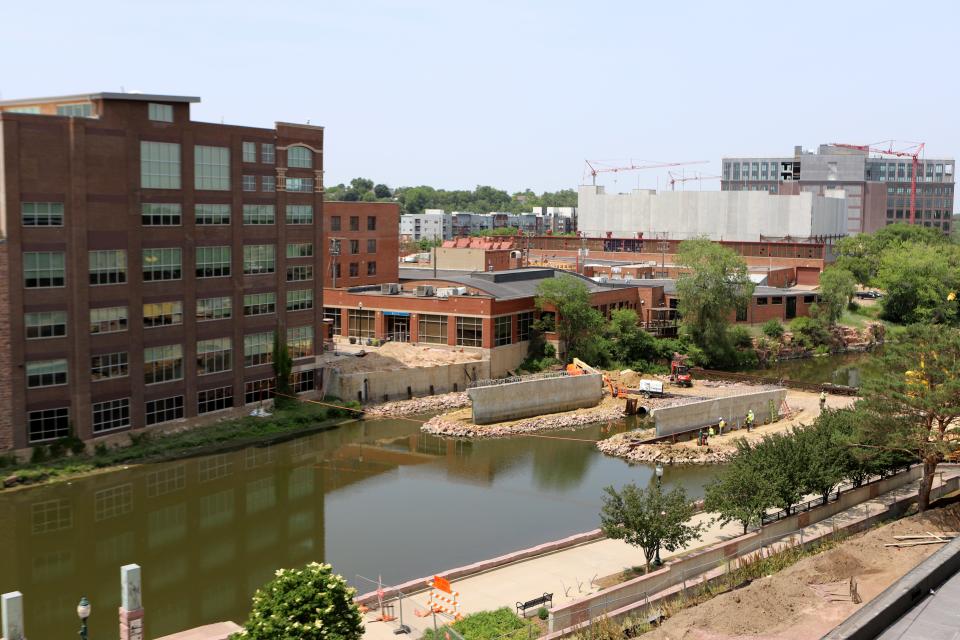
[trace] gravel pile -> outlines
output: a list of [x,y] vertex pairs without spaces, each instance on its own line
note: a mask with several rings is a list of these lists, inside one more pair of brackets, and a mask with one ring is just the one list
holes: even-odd
[[365,412],[367,417],[383,417],[412,415],[459,408],[470,405],[470,401],[465,391],[445,394],[384,403],[367,408]]
[[529,418],[505,424],[483,425],[475,425],[438,416],[434,417],[421,427],[422,432],[443,436],[471,438],[500,438],[535,432],[568,429],[606,421],[622,419],[625,415],[622,406],[602,406],[596,408],[568,413]]
[[736,452],[735,448],[727,449],[716,449],[708,446],[704,447],[677,446],[669,444],[639,444],[639,441],[653,434],[648,430],[641,436],[634,433],[623,434],[598,442],[597,447],[605,454],[622,458],[632,462],[690,465],[721,464],[729,461]]

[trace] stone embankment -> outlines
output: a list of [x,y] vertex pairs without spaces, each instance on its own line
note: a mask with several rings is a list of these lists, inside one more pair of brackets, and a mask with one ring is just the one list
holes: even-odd
[[598,449],[605,454],[622,458],[629,462],[644,463],[660,463],[666,465],[692,465],[721,464],[730,460],[736,452],[736,447],[702,447],[679,445],[672,445],[668,443],[646,444],[638,444],[642,440],[653,436],[653,430],[642,432],[632,432],[617,435],[597,443]]
[[515,421],[482,426],[444,416],[436,416],[420,427],[423,432],[441,436],[471,438],[499,438],[543,431],[570,429],[596,423],[622,419],[625,415],[622,403],[612,404],[605,403],[594,408],[531,418]]
[[365,413],[366,417],[379,417],[402,416],[421,414],[470,406],[470,399],[464,391],[445,394],[384,403],[366,408]]

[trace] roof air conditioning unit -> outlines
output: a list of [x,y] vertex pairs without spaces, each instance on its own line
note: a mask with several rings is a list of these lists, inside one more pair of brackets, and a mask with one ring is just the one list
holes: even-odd
[[415,295],[418,297],[429,297],[434,295],[434,287],[427,285],[418,285],[415,290]]
[[390,295],[395,295],[400,293],[400,283],[382,283],[381,286],[381,294]]
[[462,296],[467,295],[467,287],[463,286],[458,286],[460,287],[455,287],[453,290],[455,295],[457,295]]

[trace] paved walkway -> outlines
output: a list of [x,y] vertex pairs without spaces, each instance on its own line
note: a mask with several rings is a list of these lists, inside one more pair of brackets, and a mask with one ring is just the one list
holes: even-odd
[[[517,601],[529,600],[546,592],[554,594],[554,607],[598,591],[592,580],[617,573],[627,568],[645,565],[643,552],[620,541],[603,539],[575,547],[519,562],[453,582],[453,589],[460,593],[461,610],[464,614],[506,606],[514,609]],[[808,537],[815,532],[830,531],[851,521],[886,509],[892,503],[917,493],[919,481],[914,481],[896,490],[887,493],[805,528],[803,535]],[[403,600],[403,622],[413,630],[409,638],[419,638],[424,631],[433,626],[432,617],[418,618],[414,612],[426,610],[426,593],[422,592]],[[733,523],[724,527],[714,524],[708,525],[701,539],[693,546],[676,553],[685,553],[693,549],[736,537],[743,532],[739,525]],[[373,613],[364,616],[367,620],[365,638],[371,640],[387,640],[393,637],[399,621],[385,623],[372,621]],[[960,474],[960,467],[944,467],[942,476],[945,481]],[[712,514],[697,514],[694,522],[708,522]],[[677,554],[661,552],[661,558],[665,560]],[[933,487],[940,486],[939,473]]]

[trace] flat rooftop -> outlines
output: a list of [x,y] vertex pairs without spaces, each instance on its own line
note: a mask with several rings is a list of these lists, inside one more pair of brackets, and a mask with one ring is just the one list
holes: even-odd
[[201,97],[121,92],[98,92],[94,93],[55,96],[51,96],[5,100],[0,101],[0,107],[10,106],[42,104],[58,102],[73,102],[101,100],[139,101],[154,102],[197,103],[201,102]]
[[591,293],[629,286],[635,286],[624,281],[618,282],[600,283],[581,275],[558,269],[542,267],[530,267],[518,269],[489,272],[453,270],[437,270],[435,276],[433,269],[415,268],[399,268],[399,277],[401,281],[440,281],[453,283],[482,291],[498,299],[515,299],[535,296],[540,282],[548,278],[561,277],[572,277],[582,280]]

